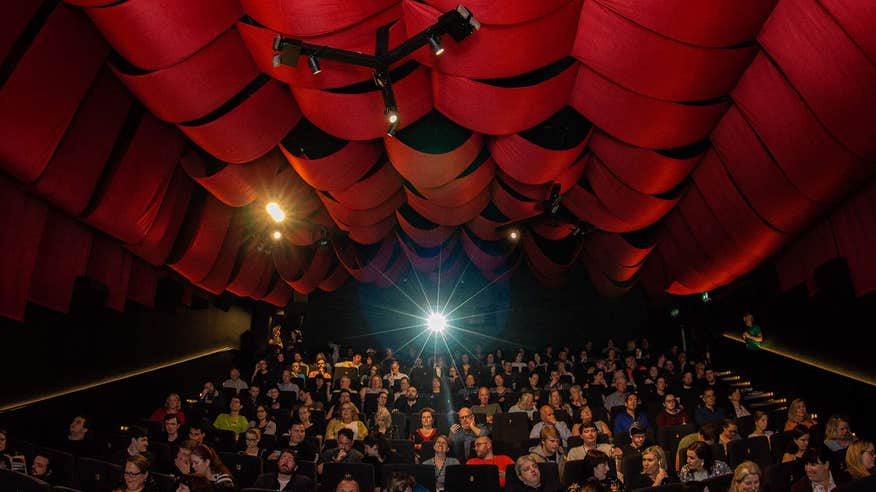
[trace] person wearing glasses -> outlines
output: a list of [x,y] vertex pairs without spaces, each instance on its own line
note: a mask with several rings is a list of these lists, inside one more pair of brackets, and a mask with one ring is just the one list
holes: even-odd
[[494,465],[498,466],[500,487],[505,488],[506,469],[509,465],[514,467],[514,462],[508,455],[494,455],[491,440],[488,436],[480,436],[475,441],[475,448],[476,456],[469,459],[466,463],[468,465]]
[[565,447],[568,439],[571,435],[571,432],[566,422],[556,420],[553,406],[547,405],[543,405],[540,409],[539,413],[540,417],[540,422],[536,423],[531,430],[529,437],[533,439],[540,437],[541,431],[545,426],[549,425],[555,427],[560,436],[563,446]]
[[159,488],[156,482],[152,481],[149,473],[150,467],[150,461],[142,455],[132,455],[127,458],[124,469],[123,478],[123,484],[115,491],[124,492],[159,492]]
[[470,408],[466,407],[462,407],[458,413],[459,423],[453,424],[450,429],[450,442],[456,457],[468,457],[471,443],[479,437],[489,435],[489,429],[485,426],[480,428],[475,422],[474,415]]
[[680,400],[678,400],[674,394],[667,392],[663,400],[663,408],[658,414],[656,418],[656,424],[658,428],[666,426],[682,425],[688,423],[689,419],[687,413],[683,411]]
[[876,464],[876,451],[874,451],[874,442],[867,440],[858,440],[849,445],[845,454],[846,470],[851,478],[856,480],[871,476],[874,472],[874,464]]

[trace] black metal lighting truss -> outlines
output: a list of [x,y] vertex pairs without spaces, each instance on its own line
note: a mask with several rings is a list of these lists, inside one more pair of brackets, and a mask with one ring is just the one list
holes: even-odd
[[389,67],[423,47],[429,45],[435,55],[440,55],[444,51],[440,43],[440,37],[445,34],[450,35],[455,41],[460,42],[480,28],[480,24],[466,7],[459,5],[456,9],[446,12],[440,16],[435,23],[411,37],[392,49],[383,49],[379,46],[376,54],[372,55],[326,46],[312,44],[279,35],[273,40],[273,49],[277,52],[272,59],[275,67],[282,65],[296,67],[300,56],[307,56],[310,70],[315,74],[320,73],[319,59],[322,58],[372,69],[375,83],[381,91],[386,109],[387,131],[388,135],[394,135],[398,127],[400,117],[396,105],[389,75]]

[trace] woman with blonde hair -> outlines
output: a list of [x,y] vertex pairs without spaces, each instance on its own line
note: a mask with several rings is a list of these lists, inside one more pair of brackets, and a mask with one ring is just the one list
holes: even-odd
[[833,452],[848,448],[850,444],[854,441],[850,428],[848,416],[840,415],[832,415],[828,420],[825,426],[825,439],[824,444]]
[[633,490],[646,487],[656,487],[670,483],[671,479],[668,474],[667,469],[667,462],[665,453],[661,447],[655,445],[647,448],[642,454],[642,460],[643,470],[641,474],[626,478],[631,482],[628,490]]
[[348,428],[354,433],[354,440],[361,440],[368,434],[368,430],[363,422],[360,421],[358,411],[352,403],[347,402],[342,405],[340,410],[340,414],[334,418],[328,423],[325,433],[325,439],[337,439],[337,431],[343,428]]
[[737,466],[734,472],[730,488],[727,492],[758,492],[760,485],[761,470],[755,462],[748,461],[744,461]]
[[374,419],[374,426],[368,431],[372,434],[378,434],[387,439],[399,439],[398,433],[396,428],[392,423],[392,414],[384,407],[377,409]]
[[873,473],[875,460],[874,459],[874,442],[866,440],[858,440],[849,445],[846,451],[845,459],[846,463],[846,470],[851,476],[855,480],[871,476]]
[[816,419],[808,414],[806,405],[803,399],[797,398],[792,401],[788,408],[788,417],[783,431],[792,431],[796,426],[801,425],[810,428],[817,423]]
[[531,421],[535,412],[534,398],[532,392],[523,392],[520,396],[516,404],[511,407],[508,412],[511,413],[519,412],[526,413]]

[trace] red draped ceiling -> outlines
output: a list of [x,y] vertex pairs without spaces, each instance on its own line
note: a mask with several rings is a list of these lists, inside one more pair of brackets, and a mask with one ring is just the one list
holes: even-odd
[[[272,65],[272,41],[278,34],[315,44],[374,54],[376,30],[387,27],[391,47],[430,25],[459,2],[447,0],[189,0],[22,0],[0,7],[0,188],[5,201],[0,236],[0,315],[21,319],[28,301],[61,311],[68,310],[77,277],[88,277],[107,287],[107,306],[123,310],[126,299],[152,306],[159,277],[170,276],[187,283],[186,296],[230,293],[284,306],[294,292],[335,291],[350,278],[386,288],[412,269],[435,281],[459,274],[467,262],[490,280],[504,280],[523,264],[547,287],[561,287],[585,275],[602,295],[621,295],[641,280],[649,293],[691,294],[725,285],[773,257],[783,289],[811,280],[814,269],[836,257],[846,258],[859,296],[876,289],[876,185],[873,179],[876,144],[876,12],[873,2],[842,0],[524,0],[463,2],[482,27],[462,42],[443,37],[446,53],[437,58],[426,46],[389,68],[401,120],[395,137],[385,135],[384,102],[367,69],[323,59],[321,74],[312,75],[304,58],[294,67]],[[289,215],[276,241],[263,207],[276,200]],[[557,217],[547,213],[557,190],[561,202]],[[521,241],[508,241],[506,229],[521,229]]]

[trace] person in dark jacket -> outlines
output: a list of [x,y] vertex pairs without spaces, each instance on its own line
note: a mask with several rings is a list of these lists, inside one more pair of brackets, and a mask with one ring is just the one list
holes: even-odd
[[278,472],[274,473],[266,473],[259,476],[253,486],[255,488],[279,491],[308,492],[313,492],[315,489],[314,483],[309,477],[296,473],[297,467],[295,453],[289,449],[283,449],[280,454],[277,465]]

